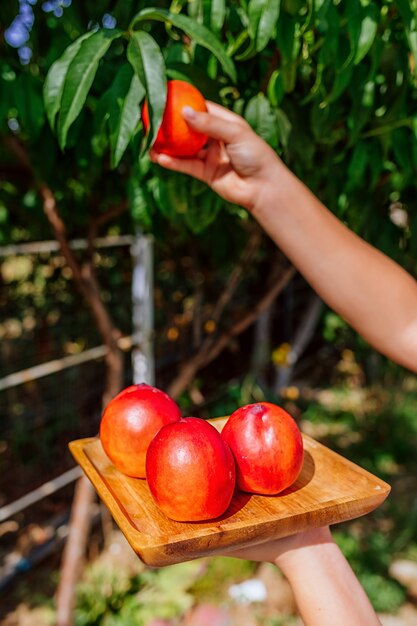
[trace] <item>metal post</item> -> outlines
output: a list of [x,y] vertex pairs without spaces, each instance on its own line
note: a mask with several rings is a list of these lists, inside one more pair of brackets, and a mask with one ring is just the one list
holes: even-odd
[[132,355],[133,383],[137,384],[143,382],[153,385],[155,380],[155,375],[153,343],[153,237],[138,234],[131,247],[131,252],[133,265],[132,286],[132,314],[133,330]]

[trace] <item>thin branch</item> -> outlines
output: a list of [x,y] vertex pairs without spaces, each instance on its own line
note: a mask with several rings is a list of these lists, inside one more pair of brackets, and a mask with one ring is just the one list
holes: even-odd
[[103,225],[108,222],[122,214],[127,210],[128,206],[127,201],[123,201],[118,204],[114,206],[109,208],[103,213],[91,220],[88,231],[87,239],[88,243],[88,249],[91,257],[94,248],[94,244],[93,243],[97,236],[98,229]]
[[233,297],[234,294],[246,269],[253,259],[260,245],[262,238],[262,232],[259,227],[256,226],[249,239],[241,257],[240,261],[234,268],[229,276],[228,280],[225,287],[218,300],[212,317],[217,326],[224,310]]
[[[261,231],[255,227],[257,229],[250,236],[240,261],[232,271],[224,289],[219,298],[213,316],[214,321],[217,325],[225,308],[232,298],[236,290],[240,280],[247,265],[252,259],[259,246],[261,239]],[[201,345],[192,361],[197,367],[197,371],[201,367],[214,344],[216,340],[216,336],[208,336]],[[171,384],[168,388],[168,393],[175,396],[176,392],[176,381],[183,377],[188,380],[189,376],[187,373],[189,367],[194,371],[194,368],[189,361],[180,371],[179,375]]]
[[[42,199],[43,209],[61,249],[63,255],[72,272],[75,284],[82,293],[96,323],[104,344],[109,348],[105,357],[106,367],[106,383],[102,399],[103,407],[121,390],[123,382],[123,359],[117,344],[120,331],[115,327],[107,309],[101,298],[99,286],[91,261],[81,266],[70,247],[64,222],[61,218],[53,191],[45,182],[38,180],[25,149],[16,138],[11,137],[6,141],[9,147],[29,174]],[[74,498],[68,536],[60,570],[61,576],[56,596],[57,612],[57,626],[71,626],[73,622],[73,612],[75,597],[75,586],[85,553],[91,521],[91,506],[95,497],[95,492],[87,479],[83,477],[78,482]],[[121,211],[122,204],[103,214],[90,229],[90,235],[94,236],[99,225]],[[89,242],[89,246],[93,245],[92,237]]]
[[224,333],[220,337],[207,356],[206,364],[215,359],[224,349],[233,337],[237,336],[247,329],[250,325],[254,323],[261,313],[271,306],[271,305],[276,298],[286,286],[294,275],[296,269],[292,266],[284,272],[278,281],[269,288],[262,298],[257,304],[252,311],[236,323],[231,329]]
[[295,273],[295,268],[291,267],[278,277],[277,274],[282,271],[279,268],[274,274],[274,278],[271,286],[253,309],[230,329],[222,334],[215,342],[205,343],[197,354],[182,367],[178,375],[168,387],[168,392],[172,397],[177,398],[190,384],[198,371],[207,365],[217,357],[227,346],[232,338],[236,337],[250,326],[257,318],[261,313],[269,307],[278,295],[285,287]]
[[53,230],[54,235],[60,246],[63,255],[72,272],[74,280],[79,287],[83,291],[82,285],[83,280],[80,266],[70,246],[66,231],[65,225],[60,216],[57,206],[55,197],[51,189],[44,183],[38,183],[37,187],[43,203],[43,210]]

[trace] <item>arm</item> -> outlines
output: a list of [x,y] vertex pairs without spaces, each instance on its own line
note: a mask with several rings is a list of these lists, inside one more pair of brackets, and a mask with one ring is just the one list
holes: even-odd
[[271,562],[278,566],[286,577],[292,589],[299,612],[305,626],[335,626],[335,624],[346,626],[380,626],[380,623],[361,585],[337,545],[333,541],[329,528],[319,528],[282,539],[237,551],[228,555],[251,560]]
[[153,159],[162,166],[192,175],[208,184],[225,199],[246,207],[326,303],[336,311],[359,333],[380,352],[409,369],[417,372],[417,283],[400,266],[358,237],[340,222],[288,169],[269,146],[258,137],[243,119],[220,106],[208,103],[209,113],[198,113],[186,108],[183,113],[188,123],[211,138],[207,148],[202,151],[196,159],[174,159],[165,155],[153,153]]

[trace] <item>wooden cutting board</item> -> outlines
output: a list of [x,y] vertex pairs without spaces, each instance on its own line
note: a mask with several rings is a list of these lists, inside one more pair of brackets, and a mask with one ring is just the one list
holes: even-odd
[[[145,480],[127,477],[117,470],[105,454],[98,438],[90,438],[73,441],[69,445],[72,454],[90,480],[133,549],[142,561],[149,566],[160,567],[209,555],[220,554],[230,549],[243,547],[290,535],[309,528],[335,524],[364,515],[376,508],[385,500],[390,490],[390,485],[306,435],[303,435],[305,456],[303,468],[297,481],[288,489],[276,496],[259,496],[236,491],[228,510],[221,517],[209,521],[188,523],[171,521],[155,505]],[[228,418],[208,420],[220,431]]]

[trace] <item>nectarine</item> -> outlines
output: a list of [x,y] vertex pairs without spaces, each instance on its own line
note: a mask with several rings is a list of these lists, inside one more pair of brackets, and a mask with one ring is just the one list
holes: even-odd
[[222,437],[230,447],[236,460],[237,472],[237,485],[242,491],[266,495],[274,495],[282,491],[294,483],[300,473],[303,462],[303,443],[300,431],[292,416],[279,406],[266,401],[241,407],[231,414],[221,433]]
[[[198,111],[203,112],[207,110],[205,99],[201,93],[190,83],[179,80],[169,80],[167,84],[167,99],[163,119],[153,146],[155,151],[176,157],[195,157],[207,141],[207,136],[194,130],[187,124],[182,115],[182,109],[187,105]],[[147,101],[145,101],[142,110],[142,119],[145,131],[148,132],[150,121]]]
[[231,451],[216,429],[202,418],[187,417],[163,427],[154,438],[149,446],[146,459],[146,476],[150,491],[157,505],[169,518],[179,521],[198,521],[216,518],[225,512],[231,501],[235,486],[235,463]]
[[103,414],[100,426],[100,439],[104,450],[117,469],[129,476],[140,478],[145,478],[145,464],[147,448],[155,435],[166,424],[177,421],[181,418],[181,412],[178,406],[165,392],[146,384],[138,384],[130,386],[123,390],[110,401]]

